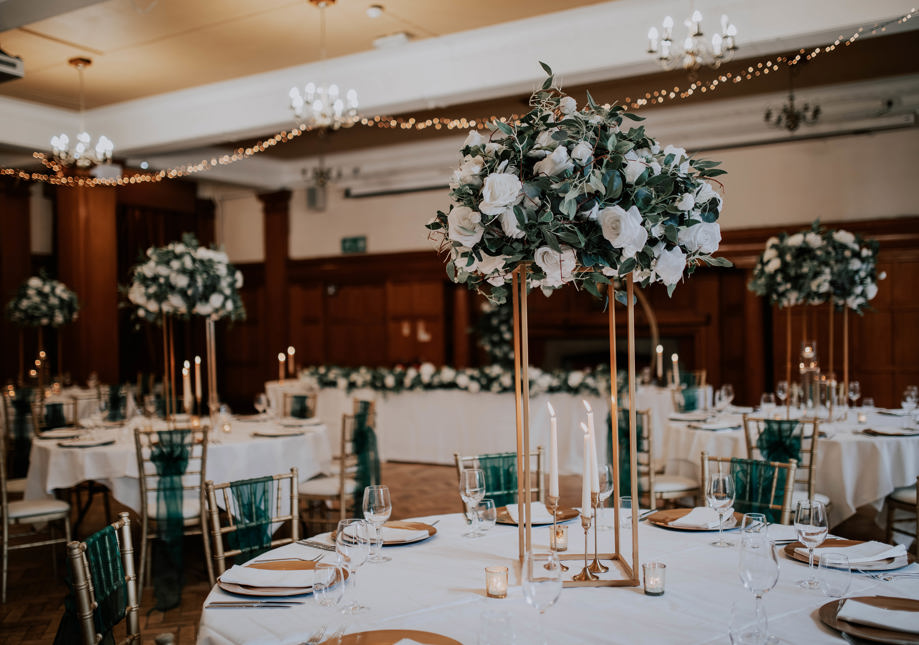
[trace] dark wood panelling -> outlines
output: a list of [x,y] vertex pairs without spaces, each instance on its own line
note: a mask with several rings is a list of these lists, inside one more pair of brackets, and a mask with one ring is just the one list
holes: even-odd
[[265,284],[264,294],[266,311],[271,313],[263,318],[262,330],[264,337],[263,367],[262,372],[267,374],[273,367],[276,371],[277,352],[285,351],[290,342],[288,304],[288,264],[290,191],[283,190],[258,196],[263,208],[265,264],[264,262]]
[[[13,296],[21,283],[32,274],[32,262],[30,248],[29,184],[3,178],[0,183],[0,255],[0,306],[4,307]],[[31,330],[23,330],[7,321],[0,311],[0,373],[9,378],[17,378],[20,367],[20,338],[29,345],[21,347],[23,362],[36,354],[35,339],[36,334]]]

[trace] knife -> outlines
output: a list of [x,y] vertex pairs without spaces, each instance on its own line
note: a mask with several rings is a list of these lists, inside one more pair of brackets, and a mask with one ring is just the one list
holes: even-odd
[[322,550],[330,551],[334,551],[336,550],[335,546],[330,545],[314,540],[307,539],[297,540],[297,544],[299,544],[315,548]]

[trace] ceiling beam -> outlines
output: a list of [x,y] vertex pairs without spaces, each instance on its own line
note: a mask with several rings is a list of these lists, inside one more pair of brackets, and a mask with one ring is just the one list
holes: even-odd
[[95,4],[106,0],[0,0],[0,32],[16,28]]

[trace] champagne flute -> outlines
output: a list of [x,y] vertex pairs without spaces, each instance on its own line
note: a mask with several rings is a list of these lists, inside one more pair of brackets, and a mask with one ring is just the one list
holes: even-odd
[[797,536],[800,542],[808,549],[809,563],[809,578],[799,581],[800,586],[807,589],[816,589],[820,586],[814,575],[814,549],[825,541],[828,531],[828,524],[825,506],[821,502],[814,500],[799,501],[796,509],[794,523]]
[[538,610],[539,631],[543,638],[542,642],[546,643],[543,625],[543,615],[546,610],[557,602],[562,590],[562,572],[559,560],[553,552],[539,552],[527,551],[523,565],[522,587],[526,603]]
[[744,587],[754,594],[754,622],[744,631],[747,638],[742,642],[761,643],[768,643],[768,623],[763,603],[763,596],[776,585],[779,573],[779,567],[774,545],[763,533],[748,533],[742,535],[739,552],[739,575]]
[[611,495],[614,488],[613,469],[610,464],[606,464],[598,470],[599,480],[599,500],[598,517],[596,518],[598,530],[612,530],[609,514],[601,512],[606,506],[606,501]]
[[391,515],[392,507],[390,492],[387,486],[383,485],[376,486],[369,486],[364,489],[362,509],[365,519],[372,525],[374,532],[374,538],[368,562],[386,562],[392,559],[382,554],[382,527]]
[[733,542],[725,540],[723,535],[724,515],[727,510],[731,508],[734,502],[735,490],[733,477],[731,473],[713,472],[706,483],[706,498],[708,505],[718,513],[719,519],[719,534],[717,542],[712,542],[712,546],[721,547],[733,546]]
[[857,381],[850,381],[847,394],[849,400],[851,401],[851,407],[856,407],[856,402],[861,396],[861,391],[860,382],[856,380]]
[[471,518],[472,526],[470,530],[462,535],[468,538],[481,536],[478,530],[478,516],[476,512],[477,507],[484,497],[486,492],[484,471],[478,468],[469,468],[462,471],[459,486],[460,494],[467,507],[467,515]]
[[[356,592],[356,572],[367,559],[370,551],[369,526],[365,520],[356,518],[347,518],[338,522],[336,537],[336,551],[340,563],[349,570],[348,585]],[[355,600],[353,600],[342,608],[342,613],[356,613],[364,611],[368,608],[361,605]]]

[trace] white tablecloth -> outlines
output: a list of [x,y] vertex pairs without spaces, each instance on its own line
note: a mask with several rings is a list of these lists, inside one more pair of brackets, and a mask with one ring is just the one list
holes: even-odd
[[[919,436],[903,437],[880,437],[861,434],[861,428],[900,427],[903,419],[869,412],[866,424],[855,423],[856,414],[852,411],[849,422],[821,423],[819,428],[830,436],[819,439],[816,462],[817,474],[816,491],[828,496],[832,503],[830,510],[830,524],[836,525],[855,513],[858,507],[869,504],[880,510],[886,496],[896,488],[914,484],[919,471]],[[743,430],[712,431],[691,429],[683,422],[668,422],[664,434],[665,438],[660,455],[666,462],[666,473],[699,478],[702,450],[716,456],[745,458],[747,454]]]
[[[565,588],[558,602],[538,622],[536,611],[525,603],[519,581],[516,527],[496,525],[485,538],[465,539],[459,536],[466,528],[459,514],[440,517],[437,536],[418,544],[385,548],[392,562],[362,565],[356,577],[357,599],[371,610],[346,618],[314,603],[309,596],[302,597],[306,604],[288,609],[203,609],[197,641],[202,645],[301,643],[320,626],[328,625],[327,636],[344,624],[348,633],[370,629],[413,629],[443,634],[468,645],[474,645],[488,612],[506,613],[513,624],[518,645],[546,641],[555,645],[594,643],[649,644],[727,644],[732,602],[752,608],[753,596],[743,588],[737,572],[737,550],[710,547],[713,534],[671,531],[643,524],[639,528],[640,561],[661,560],[667,565],[665,596],[645,596],[640,588]],[[806,565],[780,557],[780,580],[765,599],[770,631],[788,644],[835,645],[842,642],[839,636],[820,624],[815,610],[830,600],[817,591],[805,591],[795,583],[806,574]],[[850,595],[919,596],[919,579],[905,579],[890,583],[853,575]],[[484,593],[484,567],[508,566],[510,587],[508,599],[487,599]],[[324,556],[324,561],[333,562],[336,554],[290,544],[262,557],[268,558]],[[534,528],[533,545],[547,547],[549,527]],[[240,599],[215,588],[205,601]],[[578,543],[574,522],[569,527],[572,545]],[[574,574],[577,562],[568,561]],[[612,538],[601,533],[601,540]]]
[[[93,430],[98,438],[115,438],[115,444],[88,448],[68,448],[59,446],[57,441],[36,439],[32,443],[25,499],[49,498],[57,488],[66,489],[86,480],[94,480],[109,487],[115,500],[137,511],[141,509],[136,454],[132,428],[143,421],[137,417],[124,427]],[[327,431],[325,425],[311,426],[304,435],[281,437],[257,437],[250,434],[257,430],[273,428],[274,424],[234,421],[230,433],[220,433],[216,439],[219,443],[209,442],[206,477],[217,483],[283,473],[296,465],[300,480],[304,481],[318,474],[332,459]]]

